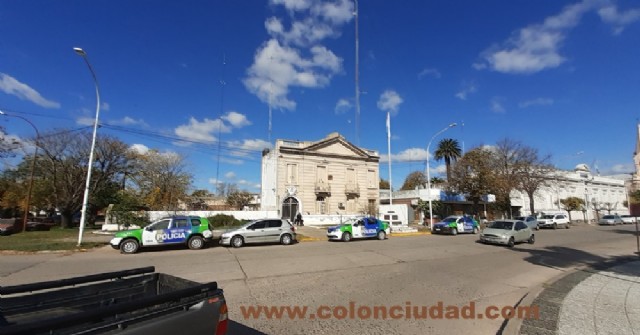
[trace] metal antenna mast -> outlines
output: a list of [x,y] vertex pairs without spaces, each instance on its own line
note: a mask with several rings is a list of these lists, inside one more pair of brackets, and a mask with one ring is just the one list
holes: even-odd
[[355,19],[355,91],[356,113],[355,117],[356,137],[356,142],[359,147],[360,144],[360,134],[359,130],[360,116],[360,100],[359,77],[359,46],[358,23],[358,15],[359,17],[358,8],[358,0],[354,0],[355,6],[355,13],[354,11]]
[[218,119],[218,134],[217,139],[218,143],[217,154],[216,180],[216,192],[218,192],[220,183],[219,178],[220,157],[221,145],[221,138],[222,118],[224,111],[224,88],[226,84],[224,77],[224,71],[226,63],[226,56],[224,53],[223,56],[222,79],[220,80],[221,90],[221,94],[220,111]]

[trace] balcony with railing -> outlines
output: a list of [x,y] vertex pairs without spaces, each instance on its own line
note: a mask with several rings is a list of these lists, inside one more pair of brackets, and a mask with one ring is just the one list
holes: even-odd
[[347,196],[352,195],[358,195],[360,194],[359,185],[355,183],[347,183],[345,186],[345,193]]
[[315,183],[315,193],[318,195],[330,195],[331,193],[331,189],[329,184],[325,182],[321,181]]

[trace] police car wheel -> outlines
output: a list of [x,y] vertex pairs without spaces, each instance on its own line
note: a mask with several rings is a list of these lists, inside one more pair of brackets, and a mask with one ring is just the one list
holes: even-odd
[[343,233],[342,237],[342,241],[347,242],[349,242],[351,239],[351,234],[347,232],[346,232],[344,233]]
[[132,254],[136,253],[139,247],[139,243],[136,240],[132,239],[127,239],[120,244],[120,249],[121,253],[128,254]]
[[377,238],[380,240],[384,240],[386,237],[386,233],[383,231],[379,231],[377,235]]
[[236,248],[239,248],[243,246],[244,245],[244,241],[242,237],[240,236],[234,236],[231,240],[231,245]]
[[188,241],[188,247],[191,249],[202,249],[204,245],[204,240],[199,236],[192,236]]
[[284,234],[281,238],[280,240],[282,245],[290,245],[292,243],[292,239],[291,235],[287,234]]

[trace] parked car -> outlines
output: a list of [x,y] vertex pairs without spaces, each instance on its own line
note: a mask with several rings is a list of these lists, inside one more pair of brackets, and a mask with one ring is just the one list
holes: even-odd
[[435,233],[441,233],[455,235],[459,233],[470,233],[477,234],[480,228],[478,222],[473,219],[472,217],[467,215],[459,216],[453,215],[455,216],[448,216],[442,221],[434,224],[433,231]]
[[327,231],[327,236],[329,240],[341,240],[348,243],[351,239],[372,238],[376,238],[379,240],[384,240],[389,233],[390,235],[390,227],[388,222],[380,220],[374,217],[362,217],[347,221],[337,226],[329,227]]
[[185,244],[191,249],[202,249],[205,245],[205,241],[211,240],[213,235],[206,218],[197,216],[171,216],[154,222],[142,229],[135,229],[118,232],[110,242],[111,246],[115,249],[120,249],[121,253],[129,254],[136,253],[140,247],[153,246],[163,246],[179,244]]
[[219,243],[222,245],[231,246],[238,248],[246,244],[259,243],[280,243],[284,245],[289,245],[297,241],[295,228],[288,220],[282,219],[260,219],[248,223],[236,229],[227,231],[222,234]]
[[631,224],[636,223],[636,217],[631,215],[622,215],[620,216],[624,224]]
[[560,226],[564,226],[565,230],[570,228],[568,216],[564,214],[546,214],[541,217],[538,221],[538,226],[542,228],[551,228],[556,229]]
[[520,217],[516,217],[513,219],[523,221],[530,229],[535,230],[539,230],[538,221],[536,217],[534,216],[518,216]]
[[14,218],[10,218],[8,219],[0,219],[0,236],[7,236],[16,233],[20,230],[19,228],[21,227],[20,223],[20,219]]
[[518,220],[498,220],[490,223],[487,228],[483,229],[480,235],[480,242],[485,243],[500,244],[512,247],[517,243],[524,242],[531,244],[535,244],[535,235],[531,229],[522,221]]
[[52,224],[44,222],[33,221],[29,221],[26,225],[26,230],[29,231],[49,231],[51,228]]
[[605,215],[599,220],[598,224],[601,225],[613,225],[624,224],[623,220],[622,219],[619,215]]

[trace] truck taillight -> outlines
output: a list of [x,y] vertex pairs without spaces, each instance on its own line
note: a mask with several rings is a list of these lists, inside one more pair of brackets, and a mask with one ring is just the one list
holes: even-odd
[[219,311],[219,318],[217,326],[215,335],[225,335],[227,334],[228,326],[228,311],[226,303],[223,303],[220,308]]

